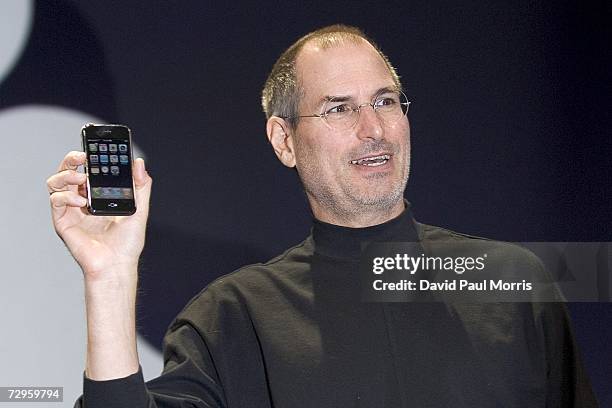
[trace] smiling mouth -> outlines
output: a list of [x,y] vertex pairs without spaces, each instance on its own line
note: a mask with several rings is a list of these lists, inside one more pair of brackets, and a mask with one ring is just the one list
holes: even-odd
[[367,166],[371,167],[380,166],[386,164],[390,160],[391,156],[390,154],[384,154],[378,156],[368,157],[360,159],[350,161],[351,164],[358,165]]

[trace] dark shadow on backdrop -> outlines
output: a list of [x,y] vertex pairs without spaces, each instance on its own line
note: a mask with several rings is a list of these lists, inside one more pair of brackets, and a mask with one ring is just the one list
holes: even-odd
[[[64,107],[91,114],[109,121],[117,121],[117,114],[113,92],[113,82],[108,68],[104,49],[89,21],[84,18],[80,9],[71,2],[63,0],[35,1],[32,31],[26,48],[12,71],[0,85],[0,109],[29,104],[45,104]],[[78,129],[75,129],[75,139],[78,140]]]

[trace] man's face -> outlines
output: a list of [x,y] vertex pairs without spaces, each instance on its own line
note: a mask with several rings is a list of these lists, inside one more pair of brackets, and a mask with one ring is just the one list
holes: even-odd
[[[409,172],[410,154],[410,132],[408,120],[404,117],[392,124],[385,124],[370,106],[362,106],[356,125],[348,129],[331,128],[322,118],[301,118],[295,132],[294,143],[296,166],[316,216],[323,213],[329,220],[341,221],[364,213],[389,212],[401,204]],[[299,115],[321,114],[327,97],[348,97],[350,101],[358,105],[371,102],[379,90],[386,88],[395,89],[393,79],[383,60],[372,46],[365,41],[357,44],[350,42],[324,50],[314,45],[306,45],[298,56],[296,64],[298,80],[305,93],[299,105]],[[354,164],[356,160],[377,156],[388,154],[391,158],[385,164],[376,166],[366,165],[371,163]]]

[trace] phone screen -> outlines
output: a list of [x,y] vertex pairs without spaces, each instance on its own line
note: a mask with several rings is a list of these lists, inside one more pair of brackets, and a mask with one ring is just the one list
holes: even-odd
[[88,209],[90,213],[97,215],[129,215],[135,212],[135,206],[132,173],[132,153],[130,131],[125,125],[88,125],[83,128],[83,146],[87,156],[86,165],[86,172],[88,176]]

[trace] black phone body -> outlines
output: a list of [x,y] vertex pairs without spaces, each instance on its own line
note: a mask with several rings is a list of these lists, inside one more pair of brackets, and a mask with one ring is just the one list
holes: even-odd
[[134,186],[132,174],[132,164],[133,160],[131,138],[131,131],[127,126],[111,124],[86,124],[81,130],[83,149],[86,154],[85,170],[87,177],[87,209],[91,215],[130,215],[135,213],[136,207],[134,196]]

